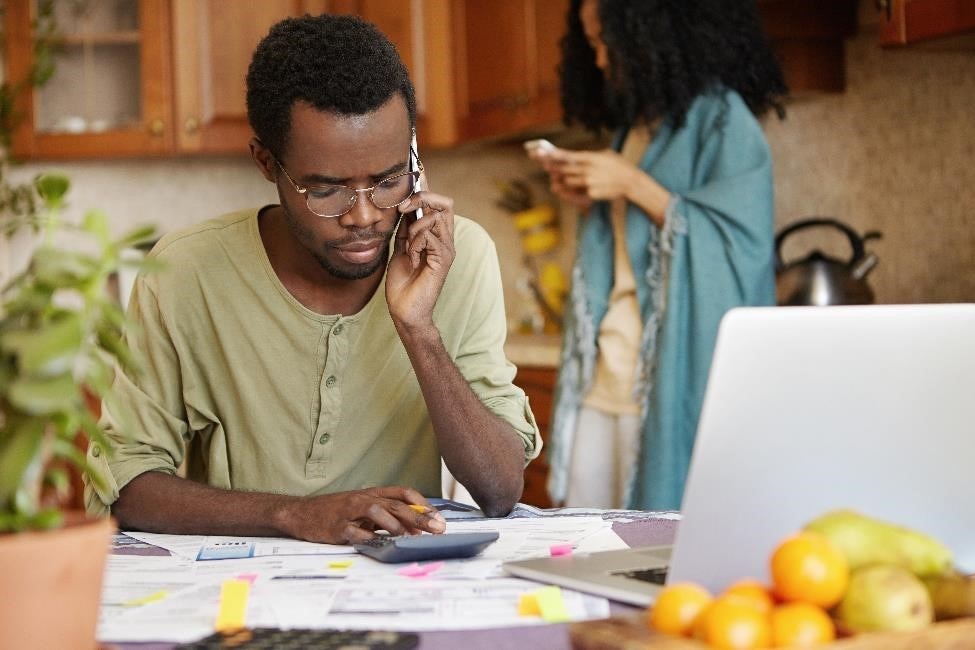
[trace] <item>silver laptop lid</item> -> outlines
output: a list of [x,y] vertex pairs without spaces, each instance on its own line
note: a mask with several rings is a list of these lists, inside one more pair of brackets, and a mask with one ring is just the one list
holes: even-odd
[[962,568],[975,569],[975,375],[975,305],[755,308],[733,310],[722,320],[696,439],[669,580],[694,580],[716,591],[742,576],[767,579],[767,561],[776,543],[811,518],[833,508],[848,507],[933,534],[953,549]]

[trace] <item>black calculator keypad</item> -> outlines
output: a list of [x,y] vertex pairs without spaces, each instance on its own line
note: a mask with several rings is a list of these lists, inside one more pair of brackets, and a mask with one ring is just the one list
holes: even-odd
[[417,647],[419,643],[418,635],[411,633],[387,631],[338,630],[318,629],[294,629],[257,628],[237,630],[233,632],[217,633],[195,642],[178,646],[188,650],[224,650],[229,649],[260,650],[411,650]]

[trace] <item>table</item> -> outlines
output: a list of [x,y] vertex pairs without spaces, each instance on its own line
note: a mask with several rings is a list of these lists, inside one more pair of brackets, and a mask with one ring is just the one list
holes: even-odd
[[[557,650],[571,648],[567,624],[551,624],[502,628],[421,632],[419,650]],[[647,519],[628,522],[613,522],[613,529],[630,547],[672,544],[675,537],[678,521],[671,519]],[[129,643],[125,644],[105,644],[99,650],[172,650],[174,643]],[[611,603],[611,610],[613,615],[636,611],[635,607],[621,603]]]

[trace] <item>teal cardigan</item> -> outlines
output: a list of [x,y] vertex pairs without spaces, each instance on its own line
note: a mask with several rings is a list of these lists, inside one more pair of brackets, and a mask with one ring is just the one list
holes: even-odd
[[[659,229],[640,208],[630,203],[626,217],[626,245],[638,284],[638,297],[644,323],[635,395],[641,405],[643,425],[640,448],[627,492],[627,506],[647,510],[676,510],[680,506],[719,322],[725,311],[740,305],[774,305],[772,162],[762,129],[737,92],[727,91],[701,95],[692,103],[682,127],[675,129],[665,121],[656,131],[638,166],[671,192],[663,226]],[[591,384],[597,351],[596,338],[613,284],[613,238],[607,202],[598,202],[579,224],[576,258],[564,322],[564,336],[548,452],[550,466],[549,493],[558,504],[566,492],[573,437],[581,403]],[[615,149],[620,148],[625,132],[615,137]]]

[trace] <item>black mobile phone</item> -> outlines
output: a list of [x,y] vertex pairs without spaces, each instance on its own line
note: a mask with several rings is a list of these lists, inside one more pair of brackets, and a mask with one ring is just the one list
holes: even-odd
[[385,563],[415,562],[443,559],[474,557],[499,538],[498,532],[473,532],[469,533],[424,534],[411,536],[379,536],[365,542],[354,545],[355,551]]

